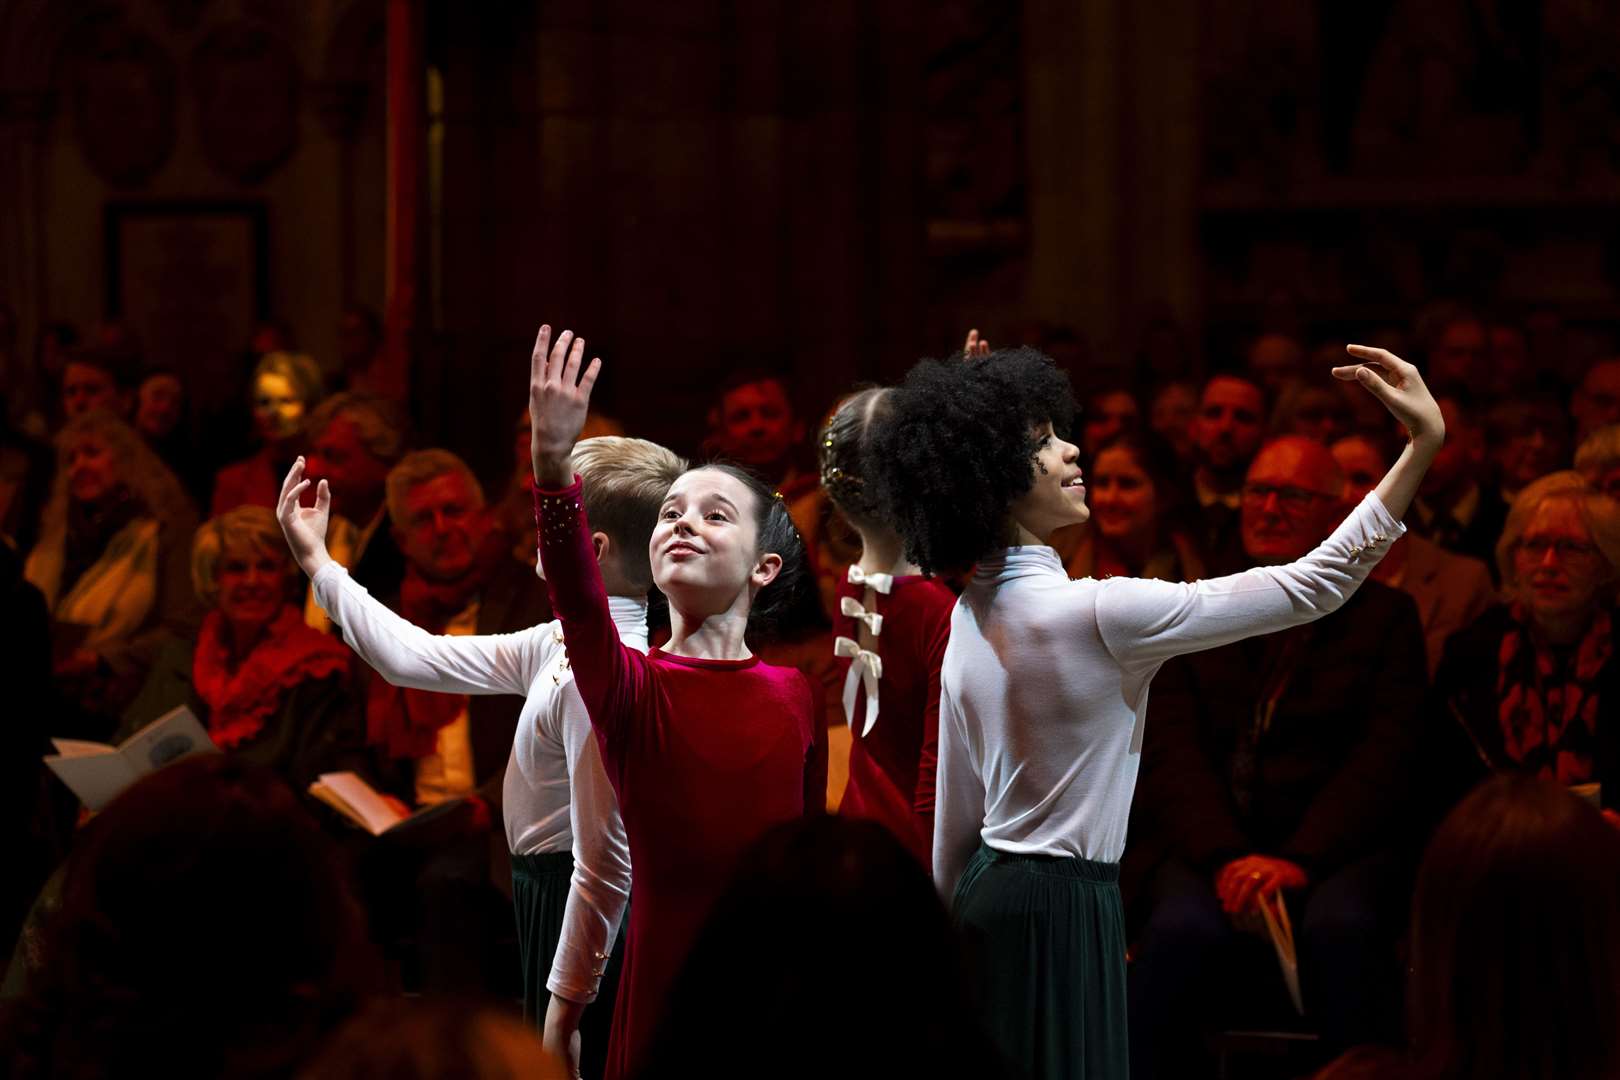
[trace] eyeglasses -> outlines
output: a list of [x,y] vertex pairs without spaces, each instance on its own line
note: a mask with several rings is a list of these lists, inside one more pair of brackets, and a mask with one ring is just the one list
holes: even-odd
[[1286,510],[1295,512],[1307,510],[1319,501],[1331,500],[1333,496],[1303,488],[1287,485],[1274,485],[1259,483],[1247,483],[1243,488],[1242,492],[1244,500],[1255,504],[1263,504],[1275,495],[1281,507]]
[[1561,561],[1592,557],[1597,554],[1597,548],[1593,544],[1565,538],[1559,539],[1544,537],[1526,537],[1519,540],[1516,549],[1517,553],[1536,561],[1543,561],[1550,552],[1555,552]]

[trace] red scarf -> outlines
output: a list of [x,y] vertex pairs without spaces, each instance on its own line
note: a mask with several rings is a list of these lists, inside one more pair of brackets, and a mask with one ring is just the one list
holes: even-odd
[[[367,741],[383,750],[389,758],[421,759],[435,752],[438,732],[456,719],[468,704],[467,696],[397,687],[373,673],[367,689]],[[475,573],[451,583],[435,582],[422,577],[413,566],[408,566],[401,587],[399,613],[407,620],[432,634],[441,634],[448,623],[466,608],[481,582]]]
[[193,686],[207,710],[207,725],[212,739],[222,749],[230,749],[256,737],[269,717],[281,707],[286,693],[302,681],[349,673],[350,651],[339,640],[304,625],[301,612],[289,604],[271,622],[259,644],[237,668],[231,670],[227,623],[222,613],[214,609],[204,618],[193,655],[192,670]]
[[1568,664],[1560,665],[1554,653],[1536,641],[1528,631],[1528,614],[1517,604],[1512,609],[1513,623],[1504,636],[1498,653],[1498,718],[1506,754],[1521,768],[1565,785],[1590,782],[1594,777],[1596,733],[1600,704],[1594,683],[1613,653],[1611,615],[1605,610],[1599,610]]

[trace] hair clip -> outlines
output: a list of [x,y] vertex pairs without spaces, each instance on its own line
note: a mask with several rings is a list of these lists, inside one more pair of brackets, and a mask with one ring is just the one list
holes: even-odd
[[785,503],[785,499],[781,491],[778,490],[773,492],[774,499],[779,502]]

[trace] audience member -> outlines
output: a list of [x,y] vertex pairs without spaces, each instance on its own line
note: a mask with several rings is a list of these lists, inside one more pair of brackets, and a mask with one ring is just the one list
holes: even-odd
[[255,369],[253,388],[253,422],[259,445],[254,455],[223,468],[216,475],[212,500],[212,516],[216,517],[239,506],[249,505],[273,508],[280,490],[280,480],[301,447],[308,412],[319,404],[322,394],[320,372],[313,359],[306,354],[273,351],[261,357]]
[[[1415,601],[1423,627],[1430,677],[1438,667],[1445,643],[1452,634],[1471,623],[1496,601],[1495,590],[1489,568],[1479,559],[1451,553],[1410,530],[1395,542],[1371,574],[1371,579],[1406,592]],[[1346,500],[1354,505],[1373,489],[1395,458],[1388,447],[1373,438],[1357,435],[1334,442],[1330,449],[1344,476]]]
[[1508,511],[1498,489],[1486,482],[1486,436],[1460,398],[1442,396],[1438,398],[1446,426],[1447,440],[1429,470],[1408,522],[1411,528],[1445,549],[1485,561],[1495,574],[1494,550]]
[[187,413],[188,401],[183,382],[176,371],[161,367],[149,368],[137,391],[134,426],[147,444],[181,481],[196,506],[207,505],[212,476],[192,434]]
[[790,502],[815,488],[817,480],[814,470],[805,466],[805,428],[791,399],[787,385],[780,377],[760,372],[746,372],[730,378],[721,391],[719,401],[710,414],[710,450],[720,458],[740,464],[755,473]]
[[1353,421],[1345,394],[1336,387],[1340,384],[1298,381],[1280,390],[1272,416],[1271,429],[1273,435],[1298,435],[1308,437],[1328,446],[1347,435],[1353,428]]
[[328,373],[328,381],[334,392],[354,391],[375,393],[377,379],[372,369],[378,363],[382,342],[381,326],[375,313],[367,307],[355,304],[344,308],[338,322],[338,362],[336,370]]
[[[1304,1005],[1329,1047],[1378,1040],[1398,1018],[1383,1016],[1399,981],[1394,947],[1403,899],[1398,849],[1407,822],[1401,811],[1413,776],[1415,728],[1426,679],[1421,625],[1409,597],[1368,581],[1330,619],[1170,661],[1155,680],[1126,862],[1136,919],[1144,919],[1134,966],[1131,1007],[1133,1076],[1191,1076],[1203,1044],[1198,1030],[1255,1003],[1233,985],[1253,985],[1258,971],[1280,990],[1273,959],[1244,952],[1239,928],[1256,921],[1258,897],[1274,897],[1294,907]],[[1297,560],[1329,532],[1344,512],[1342,476],[1325,446],[1296,435],[1272,441],[1255,457],[1244,491],[1242,532],[1245,551],[1255,566]]]
[[1066,569],[1073,578],[1126,576],[1188,582],[1205,576],[1203,559],[1184,520],[1193,500],[1179,476],[1172,450],[1149,435],[1123,435],[1105,444],[1096,455],[1086,476],[1091,517],[1078,548],[1066,561]]
[[1290,385],[1302,380],[1305,375],[1305,351],[1300,342],[1289,334],[1268,333],[1258,336],[1250,347],[1246,357],[1246,371],[1249,378],[1265,390],[1270,397],[1277,400]]
[[1498,403],[1486,416],[1488,454],[1503,501],[1510,504],[1518,492],[1531,482],[1556,470],[1567,468],[1571,459],[1567,418],[1555,401],[1544,398],[1519,398]]
[[1593,487],[1615,498],[1620,498],[1620,424],[1612,424],[1594,431],[1581,443],[1576,453],[1575,467]]
[[1620,423],[1620,356],[1598,361],[1588,368],[1571,400],[1570,411],[1575,421],[1575,441],[1582,444],[1598,428]]
[[159,648],[169,635],[188,637],[196,625],[187,567],[196,516],[178,482],[126,423],[97,410],[72,418],[57,437],[57,479],[43,514],[39,540],[27,559],[26,576],[44,595],[52,615],[53,669],[60,689],[84,712],[99,717],[117,716],[139,688]]
[[1097,390],[1085,397],[1080,416],[1080,445],[1087,462],[1094,461],[1097,453],[1103,445],[1123,435],[1134,433],[1141,426],[1141,408],[1130,390],[1115,386]]
[[[327,542],[333,557],[348,567],[357,581],[380,596],[397,590],[404,573],[404,559],[390,529],[383,527],[387,516],[385,495],[386,477],[406,452],[405,422],[397,405],[386,399],[358,393],[340,393],[324,401],[311,417],[307,432],[309,447],[307,473],[313,483],[326,479],[332,495],[332,520]],[[324,616],[312,603],[306,607],[306,618],[319,629],[327,626]]]
[[1204,386],[1192,432],[1197,454],[1193,478],[1200,511],[1200,534],[1198,538],[1212,575],[1231,573],[1245,565],[1238,525],[1244,475],[1263,438],[1266,412],[1264,393],[1259,385],[1237,375],[1214,375]]
[[1511,322],[1495,321],[1487,327],[1487,342],[1490,360],[1488,368],[1488,388],[1497,399],[1505,399],[1532,392],[1537,384],[1536,372],[1531,363],[1527,335],[1521,326]]
[[11,644],[0,655],[0,685],[5,687],[7,720],[0,728],[0,841],[7,853],[5,883],[0,888],[0,942],[15,941],[24,916],[39,889],[58,860],[64,839],[53,828],[63,816],[49,809],[57,782],[42,765],[39,757],[46,751],[54,718],[51,706],[49,615],[41,592],[24,578],[22,558],[10,546],[0,543],[0,625],[5,626]]
[[1152,397],[1149,413],[1149,428],[1170,444],[1181,461],[1191,463],[1196,451],[1193,440],[1192,429],[1198,412],[1199,394],[1197,385],[1183,380],[1162,384]]
[[65,419],[72,419],[94,410],[105,411],[126,420],[132,413],[139,366],[139,356],[129,349],[107,344],[98,344],[75,350],[68,356],[63,370],[61,386],[62,412]]
[[1482,376],[1489,376],[1489,339],[1486,325],[1477,315],[1462,309],[1454,308],[1438,317],[1428,349],[1428,361],[1424,375],[1436,395],[1455,393],[1479,385]]
[[[877,823],[830,816],[788,822],[770,829],[746,851],[700,930],[677,978],[639,1074],[644,1080],[700,1074],[727,1080],[763,1075],[808,1080],[836,1076],[879,1079],[906,1076],[998,1077],[1004,1071],[970,1007],[956,936],[926,874],[898,840]],[[830,1002],[849,1010],[856,1029],[845,1037],[805,1038],[805,1026],[826,1013]],[[836,958],[874,958],[854,971]]]
[[1411,912],[1407,1039],[1405,1052],[1368,1048],[1347,1055],[1318,1075],[1318,1080],[1595,1080],[1620,1075],[1620,833],[1581,800],[1552,783],[1523,776],[1502,776],[1482,784],[1448,815],[1430,844],[1419,873]]
[[302,581],[271,509],[246,505],[211,520],[198,529],[191,553],[191,579],[198,599],[208,612],[194,642],[171,641],[160,651],[144,687],[126,711],[123,737],[178,706],[188,706],[206,726],[215,744],[231,754],[272,769],[300,794],[324,772],[348,770],[373,778],[372,759],[365,746],[364,718],[351,674],[351,654],[341,642],[302,624]]
[[1606,781],[1605,798],[1612,801],[1620,775],[1601,776],[1620,730],[1612,721],[1620,694],[1620,660],[1614,653],[1615,600],[1620,578],[1620,503],[1591,487],[1577,472],[1556,472],[1526,487],[1514,503],[1496,552],[1506,603],[1492,608],[1449,641],[1436,680],[1435,723],[1455,722],[1466,739],[1441,739],[1446,771],[1455,776],[1452,791],[1460,791],[1486,770],[1523,771],[1570,786]]
[[270,771],[229,755],[199,755],[160,769],[120,795],[84,829],[64,877],[60,910],[46,928],[42,963],[28,999],[7,1008],[8,1072],[18,1077],[135,1075],[285,1077],[378,985],[363,914],[339,856],[295,794]]
[[511,1016],[494,1008],[444,999],[377,999],[335,1032],[297,1077],[303,1080],[571,1080],[559,1062],[545,1054],[533,1032]]

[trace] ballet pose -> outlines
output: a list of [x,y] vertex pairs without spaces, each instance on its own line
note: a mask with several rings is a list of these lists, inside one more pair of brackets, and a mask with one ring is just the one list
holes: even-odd
[[[549,1048],[568,1062],[571,1074],[600,1075],[611,1020],[612,986],[603,1006],[593,1007],[619,928],[630,884],[629,852],[619,811],[572,674],[563,627],[554,620],[514,634],[463,636],[429,634],[373,598],[326,550],[331,492],[321,480],[312,509],[298,504],[309,483],[300,457],[284,482],[277,513],[289,544],[313,585],[313,597],[340,628],[347,643],[392,685],[457,694],[513,694],[525,696],[503,781],[502,810],[512,865],[514,905],[524,979],[524,1016],[541,1029]],[[584,441],[573,449],[571,464],[584,481],[583,501],[593,523],[592,542],[617,637],[628,648],[647,651],[647,596],[652,580],[646,550],[665,490],[687,468],[684,459],[649,441],[608,436]],[[596,1044],[582,1046],[579,1034],[587,1013],[586,1036]]]
[[541,326],[531,360],[530,408],[537,528],[551,599],[569,646],[570,662],[619,803],[630,847],[634,905],[607,1066],[608,1077],[628,1076],[657,1019],[663,998],[693,938],[745,849],[771,826],[824,809],[827,750],[808,681],[796,670],[761,664],[744,637],[750,620],[785,602],[802,568],[802,546],[781,500],[746,472],[719,465],[683,472],[664,497],[648,550],[654,584],[669,600],[671,635],[665,647],[644,654],[619,642],[570,458],[601,362],[584,365],[584,342],[565,330],[552,344],[550,327]]
[[[1359,363],[1333,369],[1336,378],[1359,381],[1406,427],[1411,441],[1383,479],[1320,546],[1296,562],[1188,584],[1129,578],[1069,580],[1048,539],[1056,529],[1088,519],[1077,447],[1061,438],[1074,413],[1069,383],[1047,358],[1027,348],[917,365],[894,395],[892,415],[873,443],[880,499],[891,509],[910,556],[927,572],[973,572],[954,613],[942,673],[933,873],[977,960],[987,1023],[1005,1055],[1032,1078],[1122,1077],[1128,1074],[1123,917],[1117,881],[1151,680],[1164,660],[1295,625],[1330,613],[1349,597],[1404,528],[1399,522],[1445,435],[1439,410],[1415,368],[1384,350],[1349,346]],[[1291,489],[1253,489],[1244,498],[1283,503],[1310,496]]]

